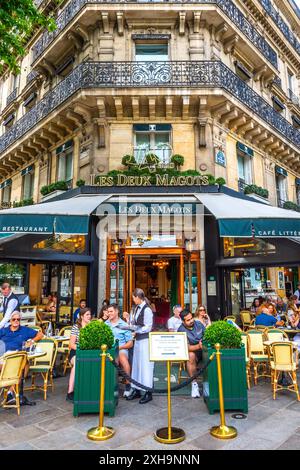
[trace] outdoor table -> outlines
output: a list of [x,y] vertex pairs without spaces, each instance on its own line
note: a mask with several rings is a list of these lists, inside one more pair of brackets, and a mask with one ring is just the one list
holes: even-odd
[[296,334],[300,334],[300,330],[298,329],[278,328],[279,331],[284,331],[289,337],[290,338],[291,336],[291,340],[293,339]]

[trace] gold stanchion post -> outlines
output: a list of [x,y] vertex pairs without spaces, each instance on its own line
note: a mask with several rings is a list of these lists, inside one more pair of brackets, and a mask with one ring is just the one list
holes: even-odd
[[168,390],[168,427],[159,428],[154,435],[155,440],[162,443],[167,444],[175,444],[181,442],[185,439],[185,433],[181,428],[172,427],[171,399],[171,361],[167,361],[167,368]]
[[101,348],[102,352],[101,357],[101,364],[100,387],[100,393],[99,416],[99,426],[90,429],[87,433],[87,437],[92,440],[99,441],[107,440],[114,436],[115,432],[114,428],[104,426],[104,403],[105,381],[106,353],[107,349],[107,345],[102,345]]
[[225,418],[224,403],[223,386],[222,379],[221,358],[221,354],[220,350],[221,348],[220,344],[215,344],[216,354],[217,367],[218,381],[219,392],[220,414],[220,426],[215,426],[210,429],[210,434],[214,437],[221,439],[231,439],[237,437],[237,432],[236,428],[226,426]]

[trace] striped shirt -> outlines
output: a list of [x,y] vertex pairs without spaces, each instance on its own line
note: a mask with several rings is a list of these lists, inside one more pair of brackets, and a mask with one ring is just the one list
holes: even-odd
[[76,338],[75,344],[77,345],[79,342],[79,336],[80,330],[77,324],[76,324],[72,326],[71,332],[71,336],[75,336]]

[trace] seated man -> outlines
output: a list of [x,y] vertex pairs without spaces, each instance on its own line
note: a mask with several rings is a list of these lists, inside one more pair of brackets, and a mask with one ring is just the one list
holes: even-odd
[[[14,311],[11,316],[10,321],[10,326],[0,329],[0,356],[4,354],[5,352],[10,351],[22,350],[23,343],[26,342],[33,344],[34,341],[38,341],[43,338],[44,334],[42,332],[20,325],[21,315],[19,311]],[[14,398],[10,392],[6,403],[10,403]],[[25,377],[26,375],[26,369],[25,371]]]
[[[191,313],[187,311],[181,311],[180,316],[182,321],[182,325],[178,328],[177,332],[185,332],[187,336],[189,355],[189,359],[187,362],[187,370],[190,377],[196,373],[197,367],[197,363],[201,360],[202,356],[202,338],[204,334],[205,328],[201,322],[194,319]],[[192,383],[191,397],[196,398],[200,397],[200,394],[198,384],[195,379]]]
[[272,304],[270,304],[269,307],[265,307],[263,308],[261,313],[257,316],[255,321],[255,325],[260,325],[264,326],[269,327],[283,326],[284,322],[282,321],[278,321],[274,315],[273,314],[274,310]]
[[87,307],[87,301],[85,299],[81,299],[79,305],[79,307],[74,311],[73,316],[73,323],[75,324],[76,322],[81,309],[83,309]]
[[178,304],[173,307],[173,313],[174,315],[170,318],[169,319],[167,323],[167,327],[169,332],[173,332],[178,330],[182,323],[182,321],[180,317],[180,313],[181,313],[183,309],[182,309],[181,305]]
[[[126,374],[130,375],[130,366],[128,358],[128,350],[133,347],[133,341],[132,334],[130,330],[122,329],[119,327],[128,327],[127,323],[119,317],[119,308],[117,304],[110,304],[108,307],[108,314],[109,318],[105,323],[110,326],[114,335],[115,340],[119,340],[119,364]],[[126,381],[125,390],[123,396],[128,397],[131,393],[131,387],[129,381]]]

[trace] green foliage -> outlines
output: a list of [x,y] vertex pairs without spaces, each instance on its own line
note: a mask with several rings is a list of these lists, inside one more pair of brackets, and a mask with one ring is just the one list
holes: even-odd
[[220,177],[216,179],[215,182],[217,184],[220,186],[222,186],[226,184],[226,180],[224,178]]
[[[56,190],[68,190],[68,185],[66,181],[58,181],[54,183],[52,183],[49,185],[43,186],[40,191],[40,193],[44,196],[45,196]],[[83,181],[82,179],[81,181]]]
[[297,204],[290,201],[285,201],[287,202],[284,202],[283,208],[286,209],[295,211],[300,212],[300,206]]
[[173,163],[177,169],[181,166],[185,165],[184,164],[184,158],[183,156],[178,154],[173,154],[171,158],[171,163]]
[[79,339],[79,346],[81,350],[96,350],[101,349],[101,345],[107,345],[108,349],[112,347],[114,343],[114,337],[111,328],[103,322],[96,320],[92,320],[90,323],[80,330]]
[[236,349],[241,347],[241,332],[234,326],[230,324],[225,321],[219,321],[212,323],[212,325],[206,328],[204,335],[204,342],[211,345],[213,347],[218,343],[220,344],[222,349]]
[[124,155],[122,159],[122,165],[126,167],[128,167],[132,165],[136,165],[137,163],[134,156],[132,155],[127,155],[129,154],[125,155]]
[[85,184],[85,180],[81,179],[80,179],[76,182],[76,186],[79,187],[86,185]]
[[156,165],[160,162],[159,158],[156,154],[152,153],[148,153],[145,158],[145,159],[147,163],[147,164],[152,165]]
[[23,277],[25,273],[25,269],[24,265],[20,264],[4,263],[0,265],[0,283],[7,282],[15,282],[16,279],[19,279]]
[[18,64],[20,57],[25,56],[25,46],[28,39],[34,31],[36,27],[45,27],[51,31],[55,30],[56,26],[54,19],[49,16],[44,15],[35,5],[33,0],[0,0],[0,72],[2,72],[4,66],[6,66],[15,73],[20,73],[20,68]]
[[262,197],[267,199],[269,195],[269,191],[268,190],[253,184],[245,187],[244,192],[244,194],[256,194]]
[[31,205],[35,204],[34,203],[33,198],[28,198],[30,199],[24,199],[20,201],[16,201],[13,203],[13,207],[21,207]]

